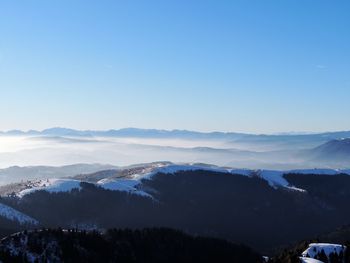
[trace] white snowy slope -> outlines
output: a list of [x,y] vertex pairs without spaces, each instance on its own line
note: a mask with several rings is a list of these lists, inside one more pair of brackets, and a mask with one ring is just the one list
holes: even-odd
[[151,180],[153,176],[160,173],[167,174],[174,174],[178,172],[185,171],[194,171],[199,170],[219,172],[226,173],[237,174],[241,175],[250,176],[251,171],[246,169],[233,169],[223,168],[215,166],[205,165],[195,165],[189,164],[188,165],[166,164],[159,164],[149,167],[148,167],[140,172],[130,175],[130,179],[108,179],[110,178],[102,179],[96,183],[106,189],[113,190],[122,191],[126,191],[133,194],[136,194],[153,198],[151,195],[139,189],[142,184],[142,180]]
[[300,257],[301,263],[325,263],[321,261],[316,259],[305,257]]
[[[164,164],[157,164],[153,166],[148,166],[135,174],[131,174],[129,179],[107,178],[101,179],[95,184],[105,189],[117,191],[122,191],[147,197],[153,198],[151,195],[141,190],[142,180],[145,179],[151,179],[153,175],[160,173],[173,174],[182,171],[189,171],[202,170],[220,172],[250,176],[252,171],[244,169],[229,169],[206,165],[186,165]],[[17,196],[21,198],[26,195],[39,190],[44,190],[50,192],[67,192],[73,189],[80,189],[80,180],[70,179],[48,179],[46,180],[41,180],[32,182],[28,184],[28,188],[17,193]]]
[[39,223],[38,221],[27,215],[20,212],[19,211],[8,206],[0,203],[0,216],[3,217],[4,217],[10,220],[17,221],[21,224],[27,224],[38,225]]
[[187,164],[183,165],[171,164],[165,164],[162,166],[155,167],[151,172],[140,173],[132,175],[132,178],[138,180],[147,179],[151,179],[154,175],[159,173],[170,174],[174,174],[181,171],[192,171],[199,170],[219,172],[242,175],[250,177],[258,177],[263,179],[267,181],[271,187],[277,188],[278,187],[283,187],[291,190],[304,192],[305,190],[290,185],[283,175],[290,173],[299,174],[318,174],[327,175],[346,174],[350,175],[350,170],[321,169],[311,169],[289,170],[285,171],[271,170],[261,170],[239,169],[227,168],[215,166],[205,165],[197,165]]
[[328,258],[331,253],[335,253],[339,255],[341,252],[345,253],[346,247],[342,245],[338,244],[324,243],[312,243],[308,245],[310,246],[302,253],[303,258],[304,257],[309,257],[313,258],[319,253],[323,250],[327,256]]
[[[300,174],[323,174],[327,175],[344,174],[350,174],[350,170],[315,169],[282,171],[272,170],[259,170],[237,169],[222,167],[212,165],[188,164],[158,163],[151,165],[149,164],[137,169],[128,171],[128,175],[124,179],[107,177],[98,181],[96,185],[110,190],[121,191],[125,191],[134,194],[150,197],[153,197],[151,195],[142,190],[142,180],[151,180],[153,176],[160,173],[167,174],[174,174],[183,171],[195,171],[200,170],[232,174],[236,174],[249,177],[258,177],[268,182],[269,185],[274,188],[282,187],[294,191],[304,192],[304,190],[297,188],[290,184],[284,177],[284,175],[289,173]],[[69,179],[49,179],[45,180],[42,180],[29,184],[27,189],[20,191],[17,196],[22,197],[27,194],[31,193],[38,190],[43,190],[53,192],[71,191],[73,189],[81,189],[80,184],[81,180]]]
[[41,180],[33,183],[33,185],[29,188],[21,191],[16,195],[19,197],[23,197],[23,196],[36,191],[40,190],[44,190],[50,192],[68,192],[72,190],[73,189],[80,189],[80,185],[81,181],[72,179],[48,179],[46,180]]
[[131,177],[136,180],[151,179],[154,175],[159,173],[170,174],[174,174],[181,171],[193,171],[200,170],[218,172],[241,175],[251,177],[258,177],[263,179],[267,181],[269,185],[275,188],[280,186],[287,188],[291,190],[300,191],[305,191],[302,189],[296,188],[288,183],[288,182],[283,176],[286,172],[282,171],[266,170],[259,170],[239,169],[225,168],[214,166],[188,165],[181,165],[169,164],[171,165],[166,165],[162,167],[156,168],[151,172],[142,174],[135,174]]
[[[74,189],[81,189],[80,183],[82,182],[80,180],[70,179],[48,179],[46,180],[41,180],[31,183],[28,188],[17,193],[17,196],[21,198],[26,195],[32,193],[36,191],[42,190],[50,192],[68,192]],[[125,191],[134,194],[141,195],[147,197],[152,197],[152,196],[143,191],[138,189],[137,186],[140,185],[140,181],[136,180],[120,179],[112,179],[106,178],[98,181],[96,185],[104,188],[105,189],[117,191]]]
[[283,176],[284,173],[280,171],[268,170],[259,170],[255,171],[256,176],[257,176],[267,181],[272,187],[281,186],[287,187],[289,184],[285,178]]
[[269,182],[270,185],[274,187],[281,186],[291,189],[292,190],[303,191],[305,190],[301,189],[291,186],[288,182],[283,176],[283,175],[288,174],[304,174],[329,175],[346,174],[350,175],[350,170],[346,170],[326,169],[302,169],[298,170],[279,171],[273,170],[256,170],[255,173],[260,177],[265,180]]
[[105,189],[116,191],[124,191],[133,194],[135,194],[147,197],[153,198],[151,195],[137,188],[141,185],[141,182],[137,180],[127,179],[111,179],[107,178],[101,180],[97,182],[97,186],[98,185]]

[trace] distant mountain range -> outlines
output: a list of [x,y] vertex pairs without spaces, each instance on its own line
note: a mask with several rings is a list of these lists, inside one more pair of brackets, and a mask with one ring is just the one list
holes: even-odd
[[350,161],[350,139],[340,139],[338,140],[332,140],[313,149],[313,151],[316,155],[317,158],[321,159],[332,160],[336,160],[340,161],[345,160]]
[[323,133],[299,134],[292,133],[288,134],[278,134],[274,135],[260,134],[253,134],[230,132],[201,132],[185,130],[168,130],[150,129],[128,128],[96,131],[98,130],[78,130],[66,128],[55,127],[55,128],[44,129],[43,131],[31,130],[27,131],[17,130],[4,131],[0,132],[1,135],[37,135],[60,136],[99,136],[132,137],[161,138],[179,138],[226,139],[242,140],[243,141],[247,140],[251,141],[255,138],[255,141],[262,141],[271,140],[280,141],[287,140],[292,138],[296,141],[313,140],[327,141],[333,139],[347,138],[350,137],[350,131],[325,132]]
[[55,127],[56,128],[51,128],[40,131],[34,130],[25,131],[17,130],[12,130],[4,132],[0,132],[0,134],[5,135],[38,135],[61,136],[86,136],[127,137],[141,137],[156,138],[160,137],[165,138],[173,137],[188,138],[196,137],[203,138],[216,138],[214,139],[223,138],[234,138],[246,135],[242,133],[236,133],[214,132],[207,133],[183,130],[167,130],[149,129],[127,128],[120,129],[114,130],[114,129],[102,131],[90,130],[78,130],[65,128]]
[[305,163],[314,164],[315,167],[319,166],[325,167],[350,168],[350,139],[333,139],[313,148],[299,151],[296,155],[297,155],[301,158],[303,158]]
[[97,172],[103,170],[113,169],[117,169],[117,167],[112,165],[92,164],[75,164],[73,165],[69,165],[56,167],[50,166],[24,166],[26,167],[13,166],[8,168],[0,169],[0,189],[3,184],[15,183],[20,182],[24,180],[26,181],[36,179],[41,179],[58,178],[62,177],[71,176],[72,174],[76,175]]

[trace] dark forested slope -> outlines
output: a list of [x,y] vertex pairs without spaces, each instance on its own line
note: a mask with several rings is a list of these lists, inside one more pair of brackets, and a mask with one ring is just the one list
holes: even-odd
[[246,244],[263,253],[271,252],[274,248],[318,235],[332,230],[339,226],[350,223],[350,212],[349,208],[350,198],[350,175],[324,175],[290,174],[285,176],[289,183],[305,190],[301,191],[283,187],[271,187],[268,182],[260,178],[220,172],[199,170],[195,171],[183,171],[172,174],[163,174],[159,173],[153,176],[151,180],[142,180],[142,190],[154,197],[134,194],[128,192],[107,190],[89,183],[81,183],[81,189],[68,192],[51,193],[44,191],[37,191],[19,198],[15,197],[2,198],[2,202],[38,220],[43,227],[56,227],[88,229],[166,227],[183,230],[189,233],[227,239],[233,242]]
[[181,232],[168,229],[119,230],[115,229],[106,231],[104,234],[94,231],[90,232],[73,230],[65,231],[60,229],[52,230],[45,229],[43,230],[18,233],[0,241],[0,259],[5,263],[25,262],[29,260],[37,262],[70,262],[74,263],[85,262],[138,262],[142,263],[150,262],[154,263],[159,262],[228,262],[257,263],[262,262],[262,257],[245,246],[235,245],[227,241],[210,238],[194,237],[185,234]]

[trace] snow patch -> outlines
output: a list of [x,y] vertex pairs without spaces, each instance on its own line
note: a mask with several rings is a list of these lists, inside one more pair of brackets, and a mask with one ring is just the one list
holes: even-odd
[[303,258],[304,257],[309,257],[313,258],[319,253],[323,250],[328,258],[331,253],[335,253],[339,255],[342,252],[344,255],[346,248],[346,247],[342,245],[338,244],[324,243],[312,243],[308,245],[310,246],[302,253]]
[[289,183],[284,177],[285,172],[281,171],[271,170],[258,170],[252,173],[258,177],[263,179],[268,182],[270,186],[274,188],[283,187],[293,191],[306,192],[304,189],[301,189],[293,186],[289,184]]
[[119,179],[113,180],[106,178],[108,179],[103,179],[97,182],[97,186],[98,185],[105,189],[116,191],[124,191],[133,194],[135,194],[147,197],[153,198],[151,195],[137,188],[141,185],[141,182],[137,180],[129,179]]
[[300,257],[301,263],[325,263],[321,261],[316,259],[305,257]]
[[41,180],[32,185],[34,186],[32,187],[21,191],[16,195],[21,198],[26,195],[36,191],[43,190],[50,192],[68,192],[74,189],[81,189],[80,182],[82,181],[70,179],[48,179],[46,180]]
[[0,203],[0,216],[1,216],[13,221],[17,221],[21,224],[25,224],[38,225],[39,223],[38,221],[27,215],[13,208],[6,205]]
[[[34,182],[28,185],[28,188],[17,193],[17,196],[21,198],[24,196],[37,191],[43,190],[51,193],[56,192],[54,193],[61,192],[68,192],[74,189],[81,189],[80,183],[83,181],[71,179],[49,179],[47,180],[42,180]],[[99,186],[105,189],[117,191],[123,191],[147,197],[154,198],[147,193],[139,189],[141,182],[137,180],[129,179],[112,179],[106,178],[97,182],[95,185]]]
[[256,176],[257,176],[265,180],[269,183],[270,186],[274,187],[278,186],[282,186],[286,187],[290,184],[288,182],[283,176],[284,173],[280,171],[268,170],[258,170],[256,171],[255,172]]

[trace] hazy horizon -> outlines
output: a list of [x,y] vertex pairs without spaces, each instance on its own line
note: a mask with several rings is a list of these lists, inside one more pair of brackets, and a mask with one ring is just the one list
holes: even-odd
[[235,130],[219,130],[215,129],[211,130],[187,129],[177,128],[172,129],[156,128],[127,127],[112,128],[102,129],[92,129],[90,128],[86,129],[82,129],[70,127],[65,127],[54,126],[38,129],[32,128],[28,129],[12,128],[10,129],[0,130],[0,133],[5,133],[17,131],[24,132],[29,132],[33,131],[38,132],[42,132],[46,130],[55,129],[67,129],[71,130],[87,132],[88,131],[99,132],[115,130],[125,130],[129,129],[144,130],[154,130],[170,132],[175,131],[185,131],[203,133],[213,133],[217,132],[224,133],[237,133],[257,135],[307,135],[327,133],[340,132],[345,132],[350,131],[350,129],[340,130],[325,130],[315,131],[317,130],[309,131],[298,131],[294,130],[290,131],[284,131],[265,133],[267,132],[254,132]]

